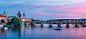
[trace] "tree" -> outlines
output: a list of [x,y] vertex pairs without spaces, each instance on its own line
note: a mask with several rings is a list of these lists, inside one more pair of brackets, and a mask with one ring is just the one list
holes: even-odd
[[32,19],[31,21],[36,21]]
[[20,26],[20,19],[19,18],[15,16],[15,18],[14,16],[11,20],[11,23],[15,25],[13,26]]
[[7,22],[6,25],[12,25],[12,23],[11,22]]
[[5,23],[5,20],[1,19],[1,22],[4,23]]
[[38,19],[36,20],[32,19],[31,21],[40,21]]

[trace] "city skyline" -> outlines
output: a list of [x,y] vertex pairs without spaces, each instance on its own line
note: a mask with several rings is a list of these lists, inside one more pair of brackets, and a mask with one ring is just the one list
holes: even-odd
[[52,19],[65,18],[85,18],[86,16],[85,15],[86,11],[85,13],[86,9],[85,11],[86,7],[86,4],[85,6],[86,2],[85,0],[33,0],[35,1],[29,0],[16,0],[14,1],[10,0],[8,1],[4,0],[0,0],[0,8],[1,6],[0,10],[0,14],[3,14],[4,10],[5,10],[8,16],[18,16],[16,15],[18,12],[19,10],[22,15],[23,18],[23,15],[24,11],[27,18],[31,17],[35,19],[44,20]]

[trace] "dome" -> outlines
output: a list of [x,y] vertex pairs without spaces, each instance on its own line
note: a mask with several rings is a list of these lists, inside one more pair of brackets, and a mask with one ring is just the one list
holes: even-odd
[[3,15],[7,15],[7,14],[4,10]]

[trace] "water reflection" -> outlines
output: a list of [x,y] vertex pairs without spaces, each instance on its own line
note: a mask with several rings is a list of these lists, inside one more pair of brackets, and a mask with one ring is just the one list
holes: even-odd
[[59,27],[56,25],[57,26],[52,25],[52,27],[51,27],[44,25],[44,27],[37,26],[35,27],[26,26],[22,25],[21,27],[16,27],[16,26],[13,28],[8,28],[6,31],[4,28],[0,28],[0,39],[15,39],[13,38],[20,39],[59,39],[57,38],[61,39],[65,38],[63,39],[71,39],[69,38],[74,39],[76,39],[83,38],[81,39],[86,38],[86,27],[81,27],[81,25],[78,25],[78,27],[74,27],[74,25],[70,25],[69,27],[66,27],[66,25],[62,25],[60,28],[63,30],[53,30]]

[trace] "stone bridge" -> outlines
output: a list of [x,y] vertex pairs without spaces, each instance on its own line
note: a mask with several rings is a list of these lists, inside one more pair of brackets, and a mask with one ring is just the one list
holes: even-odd
[[23,25],[25,25],[29,26],[27,25],[36,26],[36,24],[40,24],[41,28],[42,26],[43,28],[44,24],[49,24],[49,27],[52,27],[52,24],[58,24],[58,27],[61,27],[61,24],[66,24],[66,27],[69,27],[69,24],[72,24],[70,23],[74,24],[75,27],[78,27],[78,24],[81,24],[82,26],[86,26],[86,21],[24,21],[20,22],[25,24]]

